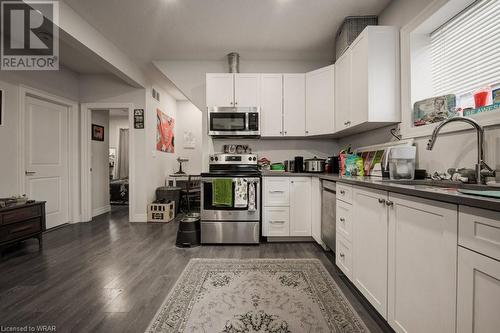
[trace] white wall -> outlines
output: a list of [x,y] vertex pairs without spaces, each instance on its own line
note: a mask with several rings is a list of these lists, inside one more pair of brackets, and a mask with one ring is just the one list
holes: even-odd
[[[160,94],[160,103],[152,98],[152,87],[147,87],[146,102],[146,115],[145,119],[146,137],[146,154],[145,158],[146,166],[146,173],[139,179],[144,181],[147,185],[145,192],[145,199],[144,204],[153,202],[155,199],[155,189],[160,186],[164,186],[167,176],[175,171],[177,164],[176,160],[177,156],[177,128],[178,123],[177,114],[177,105],[176,100],[160,87],[153,86]],[[174,145],[175,153],[167,153],[156,150],[156,133],[157,119],[156,112],[157,108],[169,116],[174,118]]]
[[104,127],[104,141],[96,141],[92,140],[91,144],[92,188],[92,216],[99,215],[109,211],[110,207],[109,184],[109,137],[110,133],[109,128],[109,110],[93,110],[91,116],[92,125],[93,124],[99,125]]
[[[449,168],[454,167],[461,167],[474,168],[476,161],[477,154],[476,143],[476,136],[474,131],[464,131],[440,135],[432,151],[425,150],[429,137],[416,138],[418,168],[427,169],[428,172],[441,171],[445,171]],[[422,0],[418,1],[408,0],[394,0],[379,14],[379,24],[384,25],[394,25],[402,28],[406,24],[429,4],[433,1],[431,0]],[[369,145],[386,142],[394,140],[389,132],[390,126],[365,133],[344,138],[338,141],[340,145],[352,143],[353,147]],[[485,150],[486,162],[493,168],[500,170],[500,126],[496,126],[485,129]],[[496,179],[500,182],[500,171]]]
[[[183,92],[186,97],[202,111],[202,135],[203,139],[202,148],[202,171],[208,170],[208,155],[212,153],[221,151],[220,145],[213,142],[212,138],[208,136],[207,123],[206,94],[206,73],[228,72],[227,60],[220,61],[158,61],[154,62],[155,66],[162,72]],[[323,61],[251,61],[242,59],[240,63],[240,72],[245,73],[302,73],[323,67],[331,63]],[[287,139],[280,150],[272,150],[268,149],[280,141],[274,141],[274,143],[258,143],[257,152],[261,151],[274,156],[268,156],[268,158],[277,159],[289,154],[303,154],[309,152],[308,148],[302,149],[293,149],[294,144],[296,146],[306,147],[307,145],[301,144]],[[240,140],[232,140],[233,143],[238,143]],[[310,144],[309,147],[314,147],[314,144]],[[332,148],[335,146],[332,140]],[[282,152],[275,156],[278,151]]]
[[12,72],[0,71],[0,89],[4,90],[5,106],[4,104],[3,126],[0,126],[0,164],[0,197],[4,197],[21,194],[18,179],[20,170],[18,164],[19,153],[18,143],[19,123],[18,119],[19,113],[19,104],[20,84],[24,85],[51,93],[71,100],[78,101],[78,74],[63,68],[59,71],[47,71],[31,72],[27,71],[19,72]]
[[[178,157],[190,159],[188,162],[183,163],[183,171],[189,174],[199,174],[202,170],[202,111],[189,101],[177,101],[177,125],[176,148],[176,154]],[[185,148],[184,143],[185,145],[184,135],[186,131],[193,133],[195,145],[194,149],[190,148]]]

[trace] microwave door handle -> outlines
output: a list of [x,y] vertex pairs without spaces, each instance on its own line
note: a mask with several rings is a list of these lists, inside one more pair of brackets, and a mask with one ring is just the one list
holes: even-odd
[[247,113],[249,112],[245,113],[245,130],[248,131],[249,131],[249,113]]

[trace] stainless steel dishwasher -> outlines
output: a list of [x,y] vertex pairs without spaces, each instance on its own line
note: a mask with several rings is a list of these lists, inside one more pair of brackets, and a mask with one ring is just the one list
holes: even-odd
[[328,248],[335,252],[336,235],[336,183],[332,181],[324,180],[322,182],[322,205],[321,234],[321,238]]

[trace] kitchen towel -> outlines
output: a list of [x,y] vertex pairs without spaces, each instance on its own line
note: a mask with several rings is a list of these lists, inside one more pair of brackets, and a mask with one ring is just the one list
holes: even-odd
[[246,179],[241,178],[237,178],[236,180],[235,187],[235,205],[234,203],[235,208],[243,208],[248,206],[248,183]]
[[214,178],[212,184],[213,188],[212,195],[212,205],[216,207],[231,207],[233,199],[232,184],[232,179],[228,178]]
[[248,185],[248,198],[249,196],[248,203],[248,211],[256,211],[256,195],[255,197],[256,189],[256,184],[257,183],[253,182]]

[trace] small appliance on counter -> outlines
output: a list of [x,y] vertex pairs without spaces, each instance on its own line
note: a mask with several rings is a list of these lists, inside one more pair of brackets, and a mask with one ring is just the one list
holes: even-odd
[[325,173],[335,174],[339,174],[339,157],[337,156],[331,156],[326,159],[325,168]]
[[320,159],[315,156],[314,158],[306,159],[304,162],[304,171],[308,173],[323,173],[325,170],[325,159]]
[[295,172],[295,167],[294,160],[287,160],[283,162],[283,163],[285,167],[285,172]]
[[413,180],[415,176],[415,170],[416,148],[415,146],[398,146],[389,148],[387,153],[388,155],[388,163],[390,179],[395,180],[406,179]]
[[298,173],[304,172],[304,158],[301,156],[296,156],[294,159],[294,171]]

